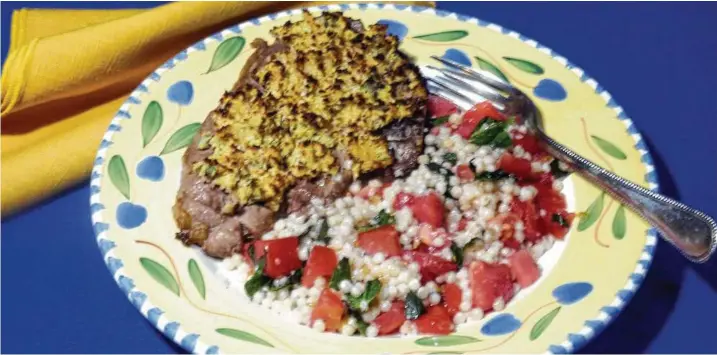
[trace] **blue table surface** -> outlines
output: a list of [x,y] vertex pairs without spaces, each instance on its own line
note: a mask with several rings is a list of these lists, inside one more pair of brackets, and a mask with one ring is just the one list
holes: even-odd
[[[535,39],[576,63],[608,89],[633,119],[647,141],[656,164],[662,192],[717,216],[717,174],[715,137],[717,130],[717,3],[534,3],[440,2],[439,8],[473,16],[502,25]],[[142,317],[119,290],[101,260],[90,223],[88,183],[84,184],[2,222],[1,274],[2,278],[2,351],[14,353],[175,353],[183,351],[161,335]],[[667,243],[661,243],[651,270],[642,287],[618,319],[580,352],[586,353],[717,353],[717,258],[704,265],[689,265]],[[154,7],[158,2],[75,2],[71,3],[3,2],[2,7],[2,47],[4,59],[9,43],[9,24],[12,10],[24,7],[101,8]]]

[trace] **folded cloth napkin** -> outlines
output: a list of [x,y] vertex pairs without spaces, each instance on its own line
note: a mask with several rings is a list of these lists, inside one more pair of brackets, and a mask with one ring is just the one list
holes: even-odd
[[[14,13],[11,26],[11,44],[2,74],[1,148],[2,170],[1,182],[2,212],[5,216],[84,180],[90,173],[96,149],[112,117],[132,90],[157,67],[183,49],[213,33],[236,23],[281,10],[316,5],[311,2],[178,2],[147,10],[54,10],[22,9]],[[424,6],[434,6],[434,2],[406,2]]]

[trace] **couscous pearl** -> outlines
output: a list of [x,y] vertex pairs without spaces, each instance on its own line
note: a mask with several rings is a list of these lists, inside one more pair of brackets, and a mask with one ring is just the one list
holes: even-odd
[[402,283],[397,286],[398,293],[402,296],[407,294],[409,290],[407,285],[404,283]]
[[446,277],[446,282],[449,283],[455,283],[457,278],[455,272],[450,272],[445,275]]
[[360,306],[359,308],[363,311],[367,310],[368,308],[368,302],[364,300],[360,302]]
[[386,312],[390,310],[392,305],[390,301],[385,301],[380,304],[380,309],[382,312]]
[[415,291],[419,289],[420,285],[421,285],[419,280],[417,279],[413,279],[408,283],[408,287],[411,291]]
[[371,325],[366,328],[366,336],[369,337],[376,337],[378,334],[378,329],[376,326],[372,325]]
[[428,297],[429,295],[429,291],[424,287],[419,287],[417,291],[416,290],[416,294],[420,299],[424,299]]
[[376,253],[373,257],[372,260],[374,264],[382,264],[380,263],[384,262],[385,258],[384,254],[379,252],[380,253]]
[[434,238],[433,245],[437,247],[442,247],[445,243],[445,239],[443,237],[439,237],[435,239]]
[[440,295],[437,293],[433,293],[429,296],[429,300],[432,306],[439,303],[441,299]]
[[475,321],[480,320],[483,318],[484,314],[483,310],[479,308],[475,308],[470,311],[470,318]]
[[457,312],[459,313],[456,313],[453,319],[454,324],[458,325],[462,324],[466,322],[467,318],[466,314],[462,312]]
[[319,319],[315,320],[313,325],[312,326],[313,329],[318,331],[320,332],[324,332],[325,330],[325,324],[323,320]]
[[465,301],[460,304],[460,310],[464,312],[467,312],[471,310],[472,308],[471,302]]
[[424,143],[427,145],[433,145],[435,142],[436,137],[434,135],[430,134],[427,134],[424,139]]
[[394,298],[398,295],[398,291],[396,287],[392,285],[388,287],[388,294],[390,298]]
[[341,334],[347,336],[353,335],[355,333],[356,329],[355,327],[349,324],[345,324],[341,329]]

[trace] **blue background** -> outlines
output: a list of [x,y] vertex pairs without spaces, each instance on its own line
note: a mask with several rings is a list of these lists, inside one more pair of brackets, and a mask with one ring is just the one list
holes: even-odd
[[[717,173],[715,137],[717,126],[717,3],[496,3],[440,2],[438,8],[473,16],[502,25],[539,41],[584,69],[614,96],[643,133],[655,161],[663,192],[717,217]],[[88,183],[84,184],[2,222],[2,351],[8,353],[171,353],[183,351],[161,335],[141,316],[120,291],[101,260],[90,223]],[[653,266],[642,287],[619,318],[580,352],[587,353],[717,353],[717,258],[704,265],[689,265],[668,245],[660,243]],[[4,59],[9,43],[11,11],[23,7],[104,8],[154,7],[160,2],[4,3],[2,7],[2,51]]]

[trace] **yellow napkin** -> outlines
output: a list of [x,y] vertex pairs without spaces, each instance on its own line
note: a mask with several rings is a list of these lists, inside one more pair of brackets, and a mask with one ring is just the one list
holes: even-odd
[[[3,216],[84,180],[89,174],[97,147],[112,117],[129,94],[149,73],[178,52],[199,40],[230,25],[272,12],[315,4],[311,2],[178,2],[147,10],[52,10],[22,9],[14,13],[11,26],[11,46],[2,73],[1,149],[2,167],[1,188]],[[434,6],[434,2],[408,2],[425,6]]]

